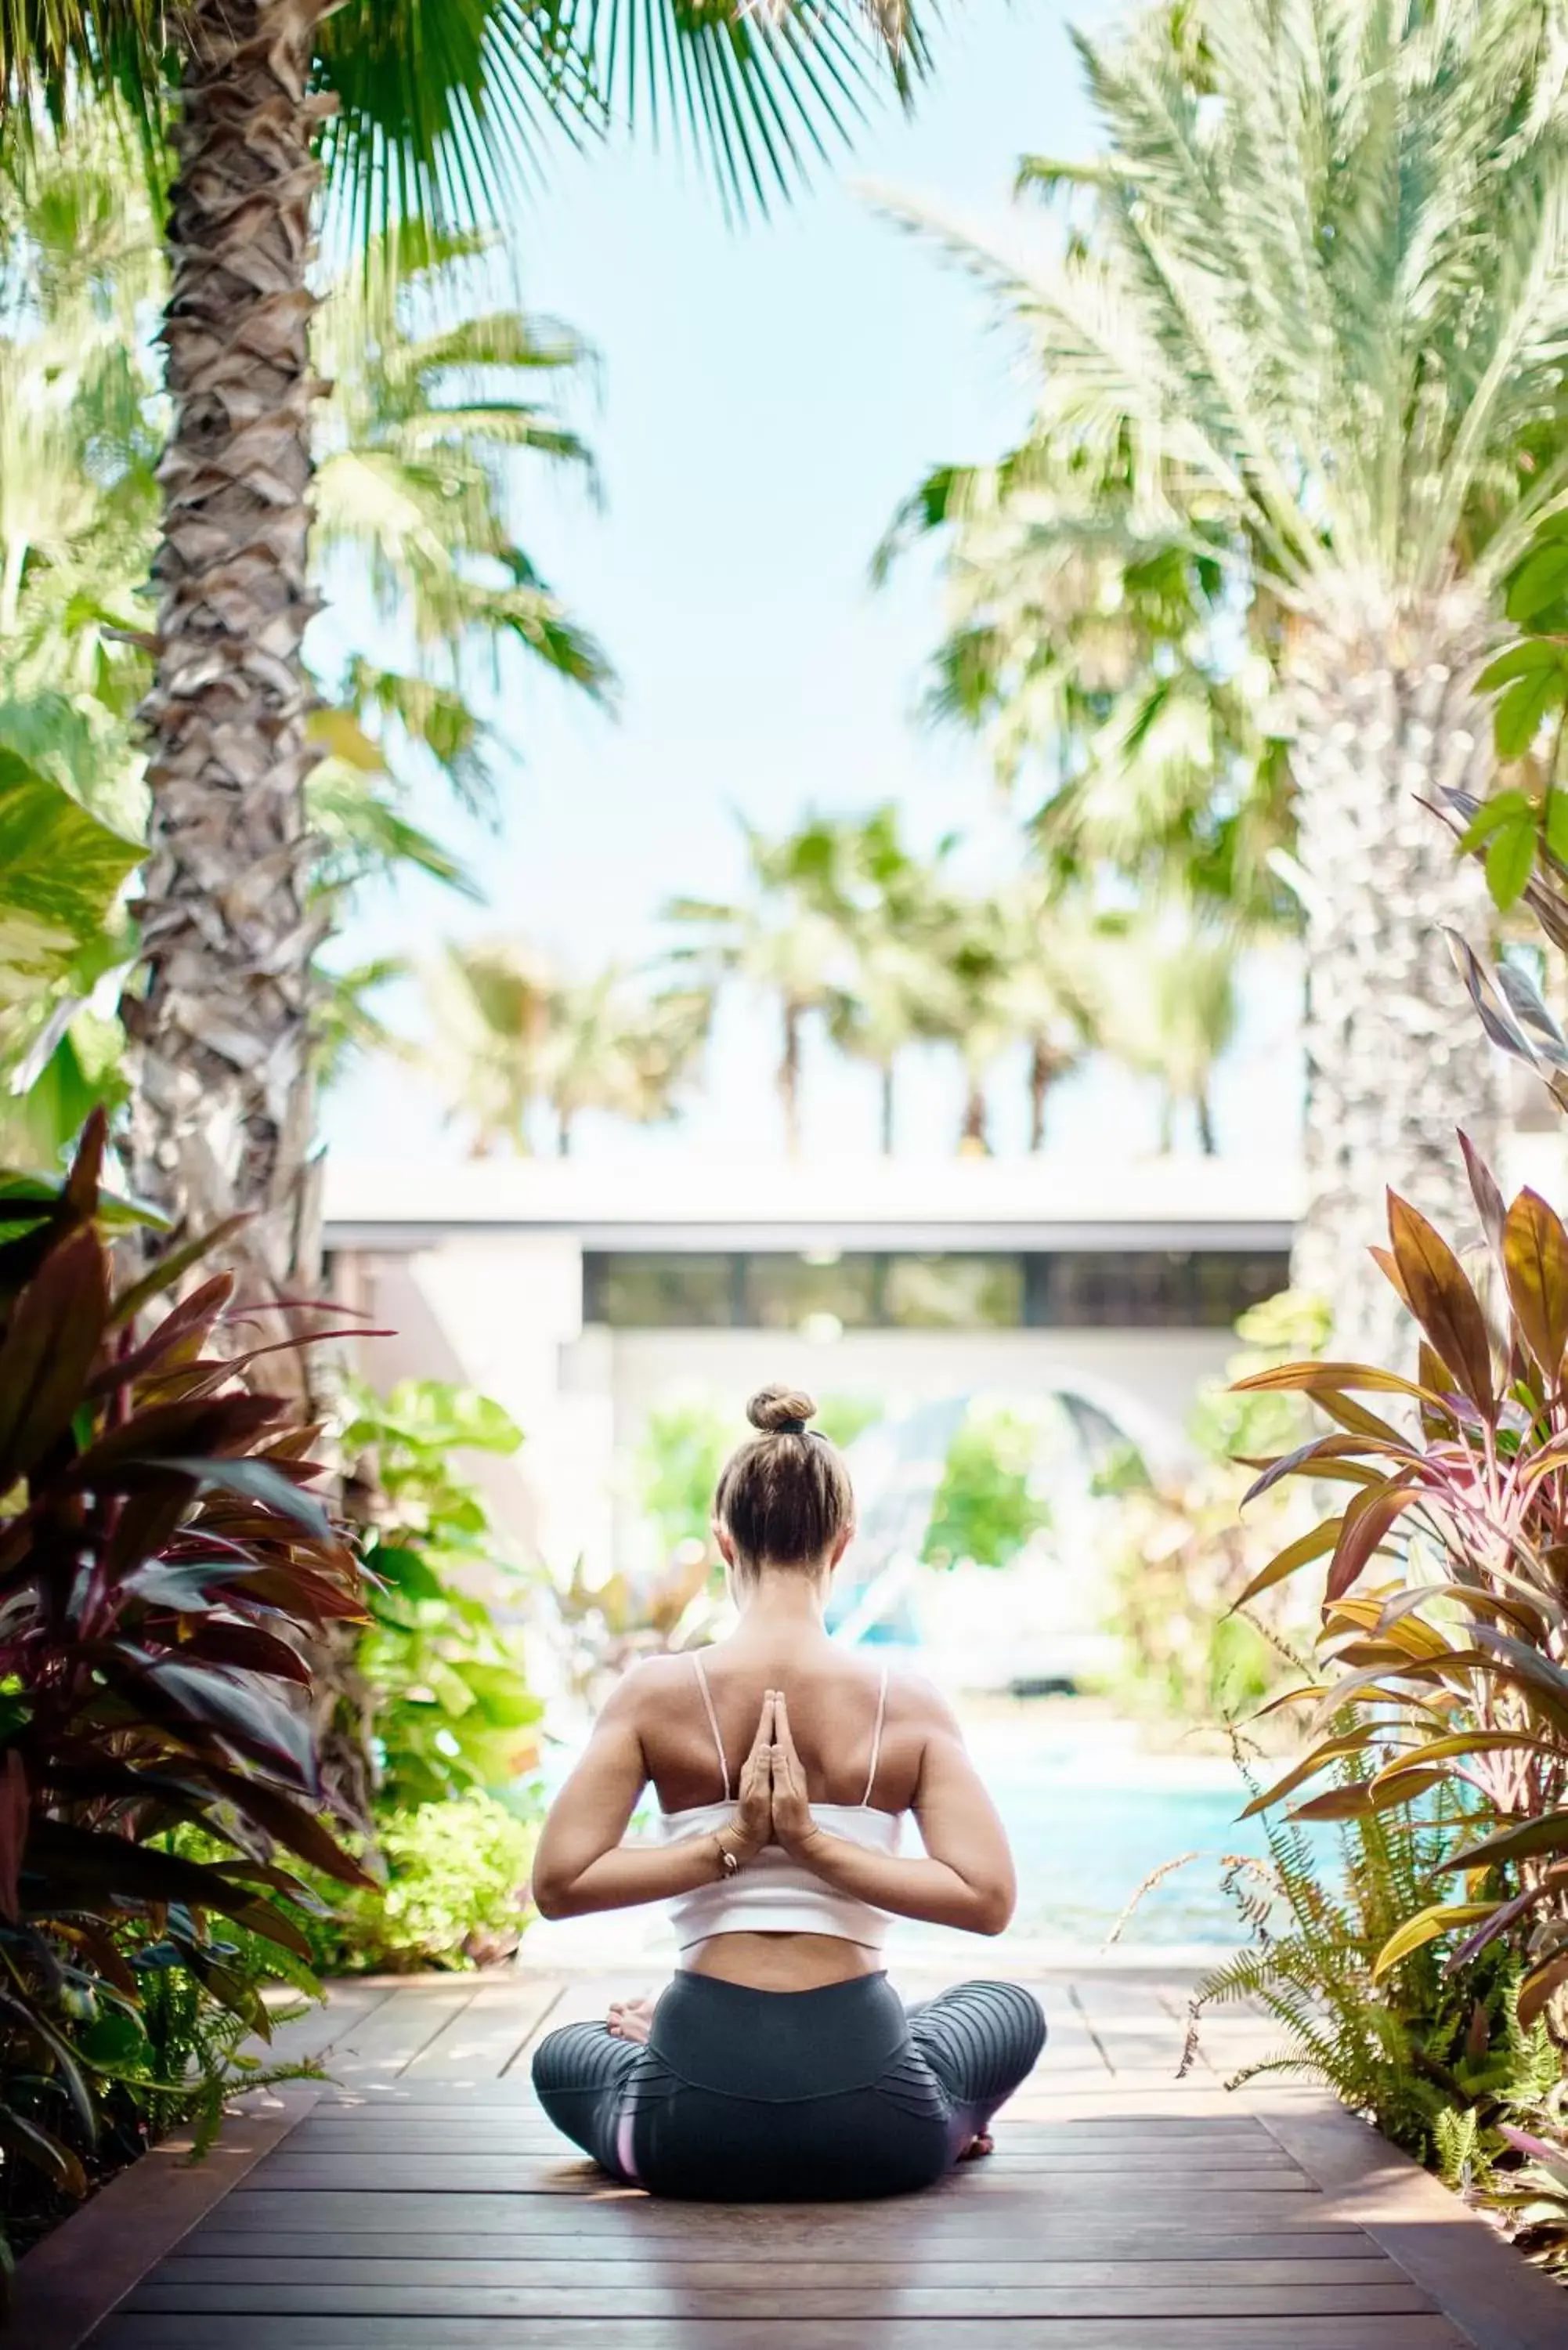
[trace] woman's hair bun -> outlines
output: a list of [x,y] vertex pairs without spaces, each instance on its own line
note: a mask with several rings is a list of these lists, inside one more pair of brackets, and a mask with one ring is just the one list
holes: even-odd
[[746,1407],[747,1417],[752,1425],[764,1433],[799,1432],[814,1416],[816,1409],[814,1399],[803,1391],[778,1385],[764,1388],[753,1395]]

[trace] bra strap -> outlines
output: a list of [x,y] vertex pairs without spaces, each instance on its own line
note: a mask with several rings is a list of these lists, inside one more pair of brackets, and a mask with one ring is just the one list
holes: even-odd
[[888,1669],[886,1663],[882,1669],[869,1771],[862,1808],[869,1806],[877,1770],[883,1729],[888,1687]]
[[715,1745],[722,1776],[724,1800],[731,1800],[732,1791],[727,1759],[705,1670],[699,1652],[692,1651],[691,1660]]

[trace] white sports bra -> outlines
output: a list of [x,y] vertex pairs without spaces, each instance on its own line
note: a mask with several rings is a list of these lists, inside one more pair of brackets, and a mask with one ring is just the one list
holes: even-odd
[[[668,1907],[683,1965],[689,1965],[697,1948],[714,1935],[732,1932],[816,1933],[879,1950],[890,1922],[887,1912],[827,1885],[776,1846],[769,1845],[737,1872],[671,1898]],[[883,1667],[866,1794],[859,1805],[813,1804],[813,1815],[829,1832],[870,1849],[895,1854],[899,1842],[900,1817],[871,1807],[886,1707],[888,1670]],[[659,1815],[662,1841],[669,1842],[718,1830],[732,1816],[734,1800],[727,1758],[701,1655],[693,1653],[691,1660],[714,1741],[724,1791],[722,1801]]]

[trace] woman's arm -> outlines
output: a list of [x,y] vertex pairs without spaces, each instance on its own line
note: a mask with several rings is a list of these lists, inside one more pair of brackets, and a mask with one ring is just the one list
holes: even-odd
[[638,1726],[639,1695],[630,1676],[616,1689],[600,1715],[585,1752],[554,1801],[540,1836],[532,1874],[532,1898],[542,1917],[551,1919],[659,1901],[713,1881],[753,1856],[770,1835],[767,1742],[762,1726],[743,1770],[735,1815],[723,1828],[662,1846],[622,1846],[622,1840],[649,1775]]
[[1016,1882],[1005,1830],[968,1755],[955,1718],[933,1690],[930,1698],[937,1717],[927,1738],[913,1808],[926,1850],[925,1858],[903,1857],[871,1851],[816,1825],[805,1793],[805,1773],[793,1742],[784,1694],[774,1692],[774,1739],[771,1750],[773,1838],[825,1881],[846,1893],[899,1916],[986,1935],[1000,1934],[1011,1920],[1016,1903]]

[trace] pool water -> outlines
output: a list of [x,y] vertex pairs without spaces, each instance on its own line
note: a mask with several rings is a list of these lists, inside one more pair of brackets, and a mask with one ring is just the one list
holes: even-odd
[[1022,1708],[1009,1718],[968,1721],[967,1742],[1008,1829],[1020,1881],[1014,1938],[1098,1949],[1138,1888],[1152,1873],[1187,1853],[1198,1856],[1145,1893],[1118,1939],[1127,1946],[1234,1945],[1244,1938],[1237,1909],[1221,1885],[1225,1856],[1266,1853],[1260,1822],[1236,1820],[1249,1792],[1234,1767],[1224,1758],[1151,1754],[1140,1751],[1131,1726],[1112,1721],[1057,1728],[1048,1709]]
[[[1135,1726],[1075,1704],[1044,1701],[961,1708],[967,1743],[1007,1827],[1017,1866],[1020,1902],[1006,1944],[1050,1960],[1096,1956],[1139,1886],[1151,1873],[1186,1854],[1198,1856],[1145,1895],[1117,1939],[1125,1954],[1234,1950],[1247,1936],[1221,1882],[1226,1855],[1265,1855],[1261,1823],[1236,1821],[1249,1790],[1224,1757],[1145,1752]],[[528,1957],[538,1963],[652,1961],[672,1957],[673,1944],[660,1911],[636,1910],[533,1928],[526,1939]],[[891,1931],[891,1954],[909,1959],[917,1950],[977,1950],[972,1937],[899,1919]],[[553,1779],[568,1759],[557,1755]],[[919,1848],[911,1829],[905,1848]]]

